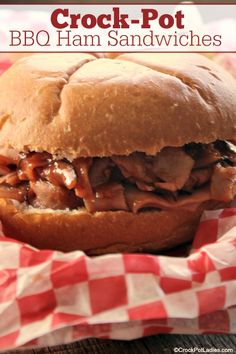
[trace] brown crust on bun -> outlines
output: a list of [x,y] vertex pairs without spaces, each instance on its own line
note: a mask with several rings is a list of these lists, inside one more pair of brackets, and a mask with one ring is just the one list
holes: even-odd
[[44,151],[71,159],[80,156],[98,156],[127,155],[135,151],[142,151],[153,156],[165,146],[181,146],[190,142],[208,143],[220,139],[236,139],[236,82],[230,75],[214,62],[200,55],[195,54],[126,54],[118,55],[115,59],[99,58],[89,54],[45,54],[29,56],[18,61],[0,77],[0,146],[13,148],[19,151]]
[[22,209],[22,207],[17,207],[12,201],[4,199],[0,199],[0,217],[3,223],[3,229],[8,236],[30,244],[40,249],[54,249],[66,252],[76,250],[82,250],[91,255],[110,253],[125,252],[158,251],[171,248],[184,243],[192,239],[196,230],[201,215],[204,209],[203,205],[196,210],[182,210],[178,209],[170,211],[148,211],[135,214],[123,211],[112,212],[99,212],[91,214],[83,210],[79,211],[61,211],[33,209]]

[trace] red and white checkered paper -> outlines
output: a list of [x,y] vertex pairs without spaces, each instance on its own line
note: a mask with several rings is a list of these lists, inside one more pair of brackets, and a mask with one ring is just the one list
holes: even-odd
[[0,350],[22,346],[43,346],[69,342],[89,337],[120,339],[132,339],[156,333],[207,333],[211,332],[236,333],[236,208],[205,212],[194,241],[191,254],[187,257],[177,257],[136,254],[114,254],[92,258],[79,251],[65,254],[57,251],[41,251],[0,234]]
[[3,56],[3,54],[1,54],[0,58],[0,75],[11,66],[11,63],[9,59],[5,58],[5,54],[4,56],[4,61],[2,57],[1,59],[1,56]]
[[[66,343],[90,337],[118,339],[132,339],[159,333],[236,333],[236,208],[205,212],[194,240],[191,253],[188,257],[159,256],[139,254],[117,254],[90,258],[80,251],[65,254],[54,251],[41,251],[7,237],[0,230],[0,351],[21,347],[45,346]],[[2,71],[11,64],[6,60],[0,67]]]

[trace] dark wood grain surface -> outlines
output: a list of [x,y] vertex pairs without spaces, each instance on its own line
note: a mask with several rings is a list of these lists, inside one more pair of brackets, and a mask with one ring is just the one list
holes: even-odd
[[[20,351],[12,351],[11,354],[46,354],[50,353],[65,354],[74,354],[78,353],[85,354],[120,354],[124,353],[135,354],[171,354],[176,352],[173,348],[198,348],[200,353],[203,352],[202,348],[206,349],[211,348],[218,349],[218,353],[223,352],[222,349],[232,349],[231,353],[236,353],[236,335],[161,335],[154,336],[132,341],[115,341],[107,340],[89,339],[63,346],[59,346],[34,350]],[[195,353],[199,352],[195,349]]]
[[[35,2],[46,3],[61,3],[62,1],[62,0],[11,0],[0,0],[0,4],[8,4],[13,3],[26,4],[30,4]],[[79,0],[81,1],[75,0],[63,0],[63,2],[64,3],[72,3],[76,4],[81,3],[79,4],[100,3],[105,3],[103,4],[110,3],[114,3],[114,0]],[[195,2],[200,3],[210,3],[208,4],[215,3],[230,3],[234,4],[236,0],[227,0],[221,1],[223,0],[195,0]],[[146,0],[145,2],[141,0],[140,1],[134,0],[128,0],[127,3],[155,3],[155,1],[153,0]],[[179,0],[169,0],[169,2],[174,3],[178,3],[181,1]],[[163,0],[161,1],[158,2],[166,2]],[[122,1],[125,2],[125,0]]]

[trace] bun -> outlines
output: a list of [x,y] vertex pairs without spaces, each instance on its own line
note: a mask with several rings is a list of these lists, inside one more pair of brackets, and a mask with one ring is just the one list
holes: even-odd
[[4,226],[4,231],[6,235],[27,243],[41,249],[54,249],[64,251],[82,250],[91,255],[110,253],[123,252],[157,251],[170,248],[191,240],[196,230],[201,215],[205,207],[203,205],[196,210],[149,211],[136,214],[129,212],[122,211],[112,212],[99,212],[91,214],[83,210],[79,211],[61,211],[33,209],[23,209],[13,204],[10,200],[0,199],[0,217]]
[[[115,58],[111,56],[104,57],[97,54],[83,54],[51,54],[35,55],[22,58],[0,77],[0,149],[14,148],[14,152],[46,152],[70,160],[80,157],[100,157],[118,155],[128,155],[137,151],[143,152],[153,156],[166,146],[182,146],[190,142],[209,143],[218,140],[236,140],[236,82],[233,77],[215,63],[200,55],[188,54],[115,54]],[[39,248],[65,251],[82,250],[91,255],[118,252],[158,251],[176,246],[192,239],[203,210],[220,207],[218,203],[210,201],[202,204],[193,210],[177,209],[169,211],[144,211],[137,214],[124,211],[108,211],[91,214],[84,209],[69,211],[57,211],[49,209],[37,209],[5,199],[0,199],[0,218],[3,222],[5,234]]]
[[88,54],[46,54],[29,56],[18,61],[5,73],[0,78],[0,146],[11,147],[19,151],[44,151],[71,159],[80,156],[98,156],[127,155],[135,151],[141,151],[153,156],[165,146],[181,146],[190,142],[208,143],[220,139],[236,139],[236,82],[230,75],[215,63],[200,55],[188,54],[151,54],[128,54],[118,55],[115,59],[101,58]]

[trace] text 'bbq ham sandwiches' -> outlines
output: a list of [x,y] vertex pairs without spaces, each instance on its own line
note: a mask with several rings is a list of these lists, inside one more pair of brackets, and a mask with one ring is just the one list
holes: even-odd
[[193,236],[202,213],[206,209],[215,209],[229,206],[236,193],[236,80],[215,63],[200,55],[180,54],[119,54],[115,59],[87,54],[44,54],[22,58],[0,77],[0,216],[7,234],[40,248],[48,248],[66,251],[80,249],[90,254],[100,254],[112,252],[157,251],[176,246],[190,240]]

